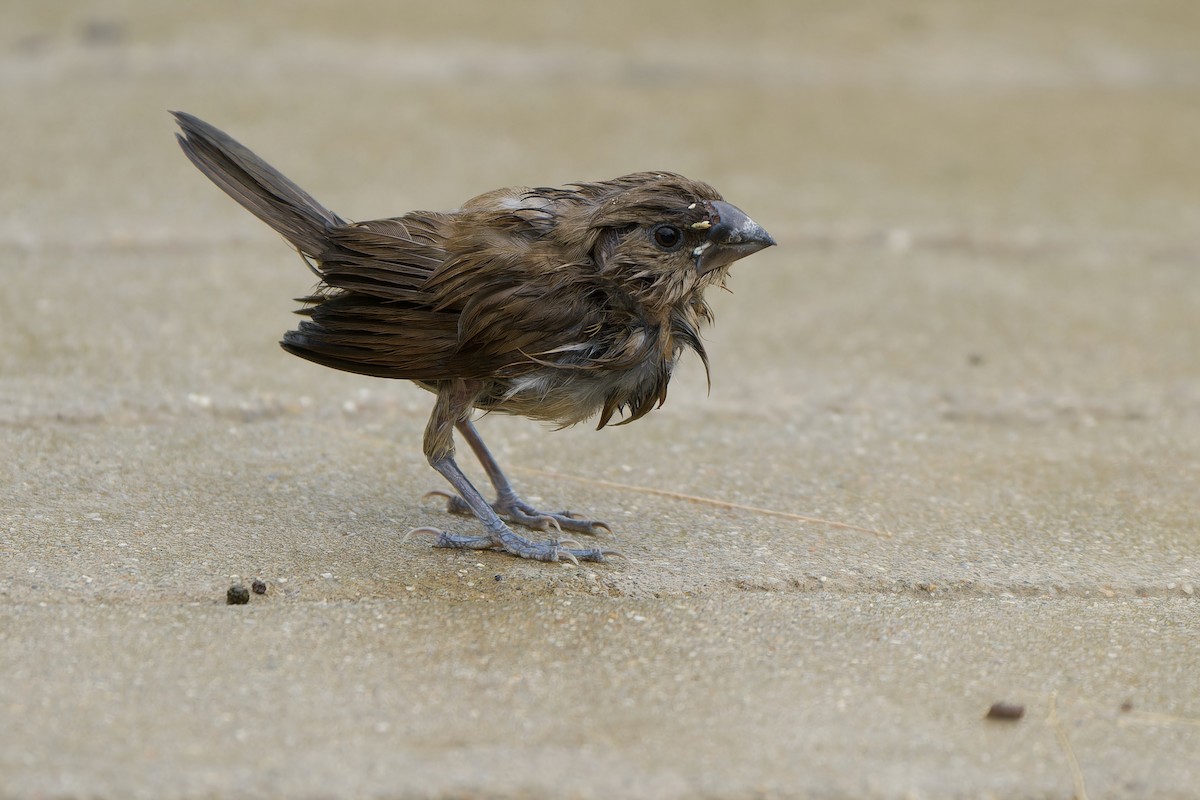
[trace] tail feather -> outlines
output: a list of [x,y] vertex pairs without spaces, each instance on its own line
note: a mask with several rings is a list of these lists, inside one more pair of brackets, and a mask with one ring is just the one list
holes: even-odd
[[327,232],[328,227],[346,225],[345,221],[319,203],[306,192],[241,144],[220,130],[192,115],[182,112],[172,112],[183,132],[177,138],[182,149],[195,166],[219,187],[249,211],[278,232],[307,256],[318,258],[329,248]]

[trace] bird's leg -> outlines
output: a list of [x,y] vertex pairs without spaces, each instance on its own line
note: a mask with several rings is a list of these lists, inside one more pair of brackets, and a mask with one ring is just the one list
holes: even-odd
[[605,561],[607,555],[618,555],[616,551],[600,548],[591,549],[566,547],[567,541],[534,542],[515,533],[502,521],[496,511],[471,483],[454,460],[453,428],[467,426],[473,392],[464,380],[449,381],[441,387],[425,435],[425,453],[430,463],[454,488],[465,507],[479,519],[484,529],[483,536],[459,536],[428,528],[417,530],[436,534],[435,546],[460,549],[499,549],[523,558],[545,561]]
[[[513,523],[537,530],[555,529],[594,535],[603,531],[612,532],[606,523],[583,518],[569,511],[549,512],[538,510],[520,498],[497,462],[486,446],[473,423],[468,419],[456,423],[456,428],[472,449],[496,491],[496,500],[490,505],[496,513]],[[448,512],[472,515],[473,511],[461,496],[438,492],[431,493],[446,497]]]

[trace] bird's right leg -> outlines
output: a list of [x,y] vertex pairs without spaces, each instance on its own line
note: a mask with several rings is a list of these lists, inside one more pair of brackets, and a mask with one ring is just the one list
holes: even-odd
[[465,380],[446,381],[438,390],[437,400],[425,433],[424,452],[431,466],[444,476],[483,526],[484,534],[480,536],[464,536],[451,534],[432,528],[420,528],[415,531],[436,534],[435,547],[462,549],[491,549],[502,550],[518,557],[544,561],[605,561],[607,555],[619,555],[617,551],[601,548],[572,548],[563,545],[576,543],[568,540],[532,541],[512,531],[464,474],[454,459],[453,432],[456,426],[468,420],[476,389]]

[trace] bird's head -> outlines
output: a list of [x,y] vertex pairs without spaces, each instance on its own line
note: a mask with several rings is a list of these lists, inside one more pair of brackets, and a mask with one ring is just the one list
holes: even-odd
[[672,303],[723,280],[731,263],[776,243],[772,237],[740,209],[724,201],[713,187],[669,172],[642,172],[599,183],[577,185],[578,192],[589,200],[581,210],[594,243],[591,253],[602,273],[640,295],[652,295],[661,302]]

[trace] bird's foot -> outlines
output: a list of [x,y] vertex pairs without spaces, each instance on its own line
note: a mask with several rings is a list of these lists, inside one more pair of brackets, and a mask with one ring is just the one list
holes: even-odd
[[[500,497],[490,505],[496,513],[513,523],[531,529],[544,531],[554,529],[560,532],[570,532],[591,535],[598,535],[602,532],[612,533],[612,529],[607,523],[587,519],[569,511],[553,512],[543,512],[531,506],[514,494],[507,497]],[[426,493],[425,498],[433,496],[446,498],[448,512],[468,516],[474,516],[474,512],[466,502],[456,494],[437,490]]]
[[405,539],[414,534],[430,534],[435,536],[434,547],[454,549],[493,550],[503,551],[521,558],[548,562],[569,561],[575,564],[582,562],[606,562],[608,556],[626,557],[621,552],[606,548],[582,548],[577,541],[567,538],[550,540],[546,542],[537,542],[524,538],[502,524],[497,528],[481,536],[468,536],[451,534],[432,527],[422,527],[411,530],[406,534]]

